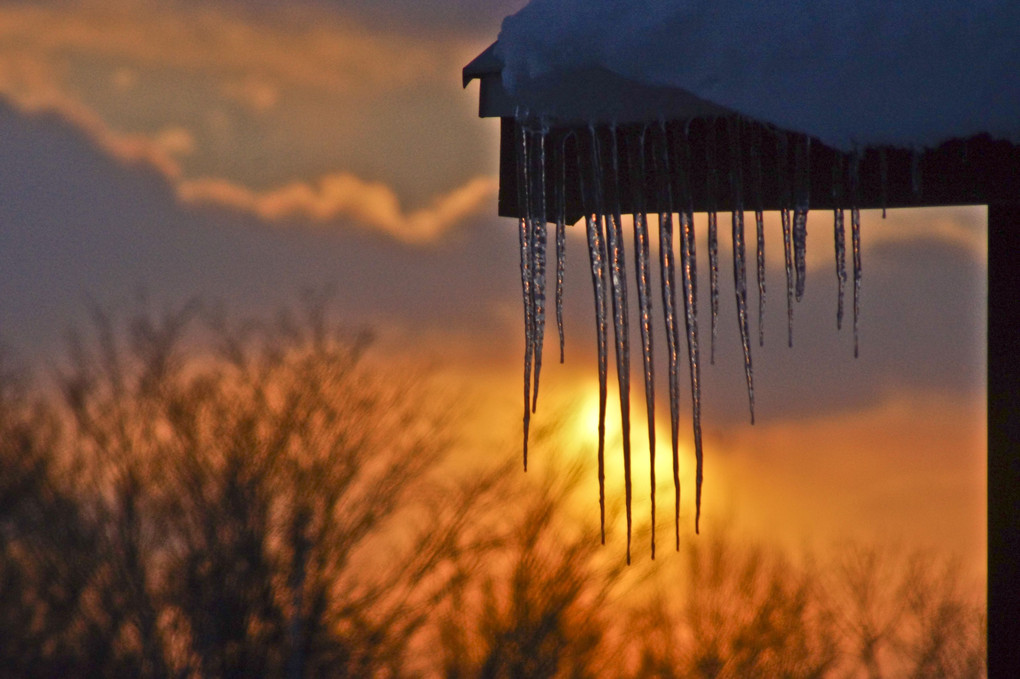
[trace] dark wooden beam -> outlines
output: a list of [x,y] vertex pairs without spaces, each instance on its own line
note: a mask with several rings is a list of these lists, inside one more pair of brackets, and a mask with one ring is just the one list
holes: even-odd
[[[805,136],[733,116],[641,125],[551,128],[545,132],[547,196],[555,195],[554,179],[566,170],[565,215],[571,224],[584,214],[582,183],[591,180],[589,169],[594,156],[609,164],[614,147],[621,172],[611,187],[613,173],[603,173],[603,196],[618,192],[622,213],[634,212],[634,195],[640,191],[648,213],[666,210],[660,187],[661,158],[665,158],[674,191],[673,202],[680,201],[695,212],[730,211],[742,201],[744,210],[793,208],[805,191],[812,209],[830,209],[834,207],[884,208],[984,204],[1015,200],[1020,194],[1020,149],[1008,142],[993,140],[985,135],[949,141],[936,148],[919,152],[900,148],[868,148],[855,153],[840,152]],[[512,118],[502,118],[499,215],[519,217],[517,185],[520,122]],[[739,195],[732,180],[735,163],[740,162],[742,180]],[[637,148],[643,156],[643,175],[629,161]],[[538,124],[524,127],[538,131]]]
[[1020,676],[1020,530],[1020,199],[1012,202],[994,202],[988,206],[988,292],[987,381],[988,467],[987,471],[988,509],[988,676],[993,679]]

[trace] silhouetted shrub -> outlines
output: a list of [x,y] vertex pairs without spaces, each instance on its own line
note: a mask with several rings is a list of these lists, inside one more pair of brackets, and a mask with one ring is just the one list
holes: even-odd
[[[640,582],[644,566],[624,567],[623,556],[566,513],[579,470],[554,471],[544,478],[499,463],[457,475],[448,460],[451,411],[410,375],[370,364],[369,338],[340,329],[313,303],[298,317],[284,313],[272,324],[203,319],[196,304],[156,319],[143,314],[123,326],[96,311],[93,331],[74,340],[53,389],[27,386],[0,366],[0,677],[464,677],[977,677],[985,675],[983,618],[953,568],[924,554],[904,558],[872,548],[848,550],[829,568],[717,537],[690,538],[686,558],[655,562],[680,584],[650,594]],[[504,452],[482,451],[499,461]]]

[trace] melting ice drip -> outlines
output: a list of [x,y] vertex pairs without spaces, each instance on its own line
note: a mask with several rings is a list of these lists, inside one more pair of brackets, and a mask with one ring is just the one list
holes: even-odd
[[[594,295],[599,383],[598,470],[602,543],[605,539],[605,427],[610,321],[613,331],[621,416],[626,502],[628,563],[631,549],[632,511],[629,320],[626,248],[633,247],[651,468],[652,558],[655,553],[655,450],[651,262],[648,214],[650,204],[658,214],[662,314],[667,342],[674,505],[675,542],[679,550],[679,439],[682,335],[677,295],[681,300],[692,403],[693,436],[696,461],[695,530],[699,530],[703,463],[697,271],[693,209],[695,194],[710,207],[723,197],[732,208],[733,267],[737,313],[752,424],[754,420],[754,393],[748,303],[744,207],[755,213],[759,346],[764,344],[763,325],[766,298],[763,214],[763,182],[779,182],[769,188],[785,202],[781,212],[786,274],[788,344],[792,347],[794,300],[800,301],[805,289],[807,221],[810,200],[811,140],[735,117],[709,121],[661,122],[644,125],[551,128],[548,123],[519,112],[515,119],[516,188],[518,205],[521,276],[525,318],[524,397],[524,465],[527,469],[529,421],[537,406],[547,311],[548,223],[555,224],[556,289],[555,303],[561,362],[564,344],[562,310],[566,225],[577,220],[568,211],[568,203],[579,204],[583,214]],[[857,206],[859,156],[850,153],[832,166],[836,273],[838,281],[837,326],[842,327],[846,273],[846,246],[843,200],[851,211],[854,353],[858,355],[858,323],[861,282],[860,218]],[[711,356],[713,361],[719,303],[718,214],[712,206],[708,215],[708,263],[710,268]],[[622,214],[633,215],[633,237],[627,245]],[[725,135],[729,153],[719,154],[719,132]]]

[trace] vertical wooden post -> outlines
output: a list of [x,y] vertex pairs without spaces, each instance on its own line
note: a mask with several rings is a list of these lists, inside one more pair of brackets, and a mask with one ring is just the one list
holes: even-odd
[[1020,202],[990,203],[988,210],[988,285],[987,384],[988,466],[987,470],[988,534],[988,675],[991,679],[1019,676],[1020,666]]

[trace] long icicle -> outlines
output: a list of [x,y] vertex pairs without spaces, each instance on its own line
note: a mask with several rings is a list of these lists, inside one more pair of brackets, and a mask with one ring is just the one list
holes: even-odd
[[[693,216],[693,200],[690,179],[692,167],[689,140],[689,122],[684,128],[680,151],[677,155],[679,166],[677,174],[679,179],[681,200],[683,207],[679,214],[680,228],[681,274],[684,299],[690,380],[692,397],[692,420],[696,463],[695,522],[695,532],[700,533],[700,513],[703,476],[703,455],[701,421],[700,361],[699,335],[697,317],[697,286],[696,243]],[[677,494],[676,511],[677,525],[679,518],[679,494]],[[679,531],[677,531],[676,550],[680,548]]]
[[844,312],[844,306],[845,286],[847,278],[845,263],[845,232],[844,209],[835,207],[834,214],[835,265],[838,287],[837,310],[837,329],[841,329]]
[[660,276],[664,320],[668,349],[672,467],[675,496],[675,529],[677,546],[679,550],[679,507],[680,499],[679,454],[679,335],[676,310],[676,284],[672,213],[674,209],[670,173],[670,165],[668,151],[668,139],[664,121],[660,121],[658,130],[662,139],[655,147],[656,153],[652,155],[656,165],[654,174],[659,181],[658,188],[660,209],[659,222]]
[[543,128],[532,134],[538,146],[538,153],[531,156],[535,166],[531,174],[533,185],[531,198],[533,202],[531,235],[532,239],[531,252],[533,259],[531,270],[532,275],[533,325],[534,383],[532,391],[532,413],[536,412],[543,352],[546,305],[547,231],[546,198],[546,145],[547,129]]
[[741,161],[742,145],[739,118],[731,118],[728,122],[731,151],[731,185],[733,202],[732,211],[732,229],[733,265],[737,318],[743,351],[745,374],[747,385],[751,423],[754,424],[754,391],[749,326],[747,308],[746,257],[744,219],[742,165]]
[[569,135],[564,135],[557,159],[559,170],[556,181],[555,197],[556,201],[556,225],[555,229],[556,265],[556,288],[555,295],[556,317],[560,354],[560,363],[564,363],[564,353],[565,341],[563,321],[563,303],[566,251],[565,221],[566,197],[566,142]]
[[531,376],[533,341],[533,300],[531,288],[532,275],[531,268],[532,257],[530,249],[532,241],[531,235],[530,205],[528,186],[529,179],[528,164],[528,140],[523,115],[516,118],[518,137],[516,147],[518,208],[520,213],[519,224],[520,261],[525,322],[524,393],[523,438],[523,467],[527,471],[529,430],[531,409]]
[[793,218],[793,245],[796,280],[795,285],[795,298],[798,302],[802,300],[806,284],[806,242],[808,209],[799,205],[795,207]]
[[735,293],[737,309],[737,318],[739,327],[744,358],[745,377],[747,384],[751,424],[754,424],[754,389],[747,305],[746,273],[744,231],[744,222],[742,210],[737,206],[734,211],[732,225]]
[[837,155],[836,160],[833,165],[834,230],[835,265],[838,288],[837,309],[837,330],[841,329],[844,312],[845,285],[847,277],[846,268],[845,225],[843,203],[843,164],[841,155]]
[[630,143],[630,161],[632,193],[634,204],[633,218],[635,263],[639,304],[640,332],[642,343],[642,360],[648,428],[650,471],[651,531],[651,559],[655,556],[656,501],[655,464],[656,449],[655,445],[654,374],[652,335],[652,308],[649,236],[644,196],[645,166],[644,158],[646,129],[641,131],[635,143]]
[[784,243],[785,270],[786,274],[787,290],[788,332],[788,346],[793,347],[794,288],[795,290],[794,277],[791,216],[789,208],[782,208],[781,213],[781,219]]
[[792,205],[792,193],[790,189],[789,165],[788,158],[789,148],[787,136],[782,132],[778,132],[777,137],[778,172],[781,185],[781,222],[783,238],[787,296],[788,346],[793,347],[794,287],[794,273],[792,239],[792,231],[790,209]]
[[613,175],[608,185],[613,189],[611,206],[612,210],[607,223],[607,240],[611,274],[610,279],[613,301],[614,329],[621,414],[627,527],[627,564],[631,563],[632,497],[629,384],[629,332],[625,259],[619,191],[620,182],[619,171],[619,153],[616,128],[611,127],[611,164]]
[[[850,164],[851,220],[851,233],[853,257],[853,276],[854,280],[853,297],[853,315],[854,355],[856,359],[859,355],[858,344],[858,329],[859,303],[862,273],[861,272],[860,220],[859,207],[859,189],[860,185],[859,170],[861,157],[859,151],[855,150],[851,155]],[[884,150],[882,157],[884,174]],[[885,179],[883,175],[883,184]]]
[[[690,211],[681,212],[681,265],[687,335],[688,352],[692,398],[692,409],[696,464],[696,501],[695,532],[700,533],[701,496],[703,477],[703,457],[701,423],[700,356],[696,304],[696,257],[693,215]],[[677,549],[679,549],[679,536],[677,536]]]
[[585,206],[586,231],[595,305],[598,360],[599,394],[598,446],[597,453],[601,541],[605,545],[605,422],[607,402],[608,342],[608,301],[606,293],[607,263],[603,225],[603,212],[601,164],[596,131],[591,126],[591,168],[590,184],[585,189],[584,174],[579,170],[582,177],[582,201]]
[[711,336],[710,355],[710,363],[714,365],[717,330],[717,324],[719,304],[719,287],[718,276],[719,272],[718,255],[718,226],[717,213],[712,211],[707,214],[708,222],[708,247],[710,275]]
[[795,205],[793,223],[793,238],[794,258],[796,274],[796,287],[795,296],[798,303],[803,298],[806,282],[806,253],[807,223],[810,199],[810,137],[800,135],[795,146]]
[[764,347],[764,331],[766,311],[766,277],[765,252],[764,213],[758,208],[755,212],[756,236],[756,254],[758,297],[759,301],[758,310],[759,347]]
[[753,200],[755,206],[754,210],[756,233],[756,266],[758,293],[758,332],[759,346],[764,347],[764,333],[766,302],[766,271],[763,203],[762,186],[762,165],[761,158],[762,130],[759,125],[754,125],[751,129],[751,140],[750,144]]
[[719,304],[719,284],[718,277],[719,273],[718,250],[718,222],[716,208],[716,202],[718,194],[718,180],[716,174],[716,124],[715,120],[709,120],[705,130],[706,165],[705,166],[708,215],[708,248],[710,277],[711,336],[710,363],[714,365]]
[[860,219],[859,211],[856,207],[851,210],[851,230],[853,257],[853,273],[854,285],[853,290],[854,358],[859,357],[858,327],[860,308],[860,299],[862,275],[861,252]]

